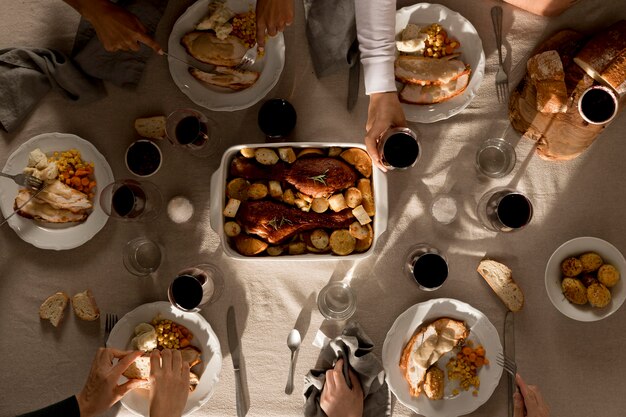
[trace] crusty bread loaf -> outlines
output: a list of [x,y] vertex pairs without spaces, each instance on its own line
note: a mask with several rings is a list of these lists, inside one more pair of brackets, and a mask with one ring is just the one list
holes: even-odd
[[72,305],[75,315],[79,318],[83,320],[89,321],[93,321],[99,318],[100,312],[95,300],[90,290],[86,290],[82,292],[75,294],[72,298]]
[[536,110],[543,113],[562,113],[567,111],[567,91],[564,81],[543,81],[536,84],[536,89],[537,93],[536,98]]
[[166,136],[166,116],[155,116],[151,117],[140,118],[136,119],[134,123],[134,127],[137,133],[141,136],[145,138],[156,139],[164,139]]
[[522,309],[524,302],[524,296],[522,290],[514,280],[512,276],[512,270],[505,265],[492,260],[484,260],[479,263],[477,271],[487,282],[509,310],[516,312]]
[[554,50],[550,50],[545,52],[537,54],[530,58],[527,63],[528,74],[535,85],[537,92],[536,107],[537,111],[545,113],[557,113],[567,111],[567,89],[564,81],[565,77],[563,66],[558,52]]
[[63,292],[57,292],[46,299],[40,306],[39,313],[40,318],[49,320],[53,326],[58,327],[64,316],[64,312],[69,302],[69,296]]
[[626,51],[626,20],[621,20],[612,25],[605,30],[600,32],[594,36],[586,43],[584,47],[573,60],[588,73],[587,74],[595,79],[599,82],[603,82],[601,75],[604,71],[614,59]]
[[606,69],[602,72],[601,77],[620,95],[626,94],[626,51],[624,51],[613,60]]

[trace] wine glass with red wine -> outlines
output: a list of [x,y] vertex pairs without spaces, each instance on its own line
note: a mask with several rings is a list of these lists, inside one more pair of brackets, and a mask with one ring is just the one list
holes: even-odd
[[415,166],[421,154],[420,143],[416,133],[411,129],[404,127],[395,127],[387,130],[380,139],[378,145],[378,149],[383,165],[389,169],[406,169]]
[[210,264],[201,264],[190,268],[187,268],[179,272],[168,288],[168,297],[172,305],[185,312],[199,312],[202,306],[213,303],[220,297],[224,287],[223,277],[221,272],[217,266]]
[[447,279],[449,271],[447,259],[441,253],[437,248],[425,243],[421,243],[411,247],[408,251],[405,257],[404,271],[406,276],[413,282],[417,284],[420,289],[426,291],[433,291],[441,287]]
[[608,123],[616,116],[618,109],[618,99],[613,91],[606,87],[598,85],[594,85],[586,90],[582,93],[578,102],[578,107],[581,117],[590,124],[599,125]]
[[182,148],[189,151],[196,156],[206,157],[211,155],[217,150],[219,142],[211,128],[214,123],[203,114],[193,109],[180,109],[173,112],[167,117],[166,126],[166,133],[169,140],[174,146]]
[[297,119],[297,115],[294,106],[286,100],[277,98],[268,100],[260,107],[258,115],[258,123],[259,127],[266,136],[271,141],[287,137],[292,132],[295,127]]
[[496,188],[486,193],[480,200],[478,204],[477,213],[481,222],[486,229],[498,232],[510,232],[522,229],[531,221],[533,214],[533,207],[531,201],[523,194],[516,190],[508,188]]
[[156,218],[160,212],[163,204],[161,193],[157,187],[152,183],[144,180],[140,181],[131,179],[122,179],[109,184],[103,188],[99,198],[100,205],[104,212],[110,217],[124,220],[152,220]]

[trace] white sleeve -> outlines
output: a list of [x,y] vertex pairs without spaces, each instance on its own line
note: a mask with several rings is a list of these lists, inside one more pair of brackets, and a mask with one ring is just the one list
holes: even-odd
[[395,46],[395,24],[396,0],[355,0],[355,8],[357,33],[364,72],[364,78],[366,93],[368,95],[379,92],[397,91],[394,76]]

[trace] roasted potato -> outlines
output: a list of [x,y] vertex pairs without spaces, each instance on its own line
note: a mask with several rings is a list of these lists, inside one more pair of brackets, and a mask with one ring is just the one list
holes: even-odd
[[297,154],[297,159],[301,158],[305,156],[317,156],[324,155],[324,153],[321,149],[317,148],[305,148]]
[[297,199],[301,199],[307,202],[307,203],[311,203],[313,201],[313,197],[310,196],[300,192],[298,192],[297,191],[296,196]]
[[599,283],[594,283],[587,288],[586,291],[587,298],[590,304],[594,307],[601,308],[606,307],[610,303],[611,299],[611,294],[609,290],[603,284]]
[[310,203],[302,199],[298,198],[294,200],[294,203],[296,206],[297,207],[303,211],[307,212],[310,211]]
[[358,188],[354,187],[349,187],[344,193],[344,198],[348,207],[353,208],[357,207],[357,206],[361,205],[362,201],[362,196],[361,192]]
[[229,237],[234,237],[239,235],[241,231],[241,228],[239,224],[233,221],[229,221],[224,224],[224,230],[225,234]]
[[242,178],[236,178],[232,180],[227,184],[227,195],[228,197],[237,199],[241,201],[244,201],[248,199],[248,195],[247,191],[250,184],[248,181]]
[[289,163],[293,163],[296,159],[296,155],[294,151],[291,147],[285,147],[281,148],[278,148],[279,156],[282,161]]
[[329,244],[329,238],[328,234],[325,230],[321,229],[316,229],[311,232],[310,236],[310,240],[313,247],[320,250],[326,250]]
[[367,152],[359,148],[350,148],[350,149],[343,151],[340,155],[344,160],[355,167],[365,178],[369,178],[372,173],[372,161]]
[[283,192],[282,199],[286,204],[293,205],[295,204],[295,195],[291,189],[288,189]]
[[227,203],[223,211],[223,215],[226,217],[230,217],[234,218],[235,217],[241,202],[240,200],[234,198],[230,198]]
[[254,183],[249,186],[247,190],[248,198],[255,200],[258,200],[266,197],[268,193],[268,189],[266,185],[262,183]]
[[367,230],[368,234],[367,235],[364,239],[357,239],[356,241],[355,248],[355,252],[364,252],[368,250],[371,246],[373,242],[373,230],[370,224],[368,224],[364,226]]
[[267,148],[257,148],[255,151],[255,158],[260,164],[267,165],[273,165],[277,163],[279,159],[278,155],[276,153],[273,149]]
[[361,225],[358,221],[354,221],[349,227],[349,231],[352,236],[356,239],[366,239],[369,233],[367,225]]
[[292,242],[288,244],[288,253],[291,255],[297,255],[306,253],[306,244],[307,243],[299,241],[301,242]]
[[328,210],[329,206],[329,203],[327,199],[323,198],[314,198],[311,203],[311,209],[315,212],[319,213],[323,213]]
[[339,193],[331,196],[328,200],[330,208],[335,212],[338,212],[348,207],[344,198],[343,194]]
[[256,152],[255,148],[244,148],[240,150],[240,153],[246,158],[254,158],[255,156],[255,152]]
[[271,180],[270,182],[269,180],[269,193],[271,197],[278,199],[282,199],[283,192],[282,189],[281,184],[279,181],[275,181]]
[[581,261],[577,258],[573,257],[569,257],[564,260],[561,264],[561,271],[564,276],[569,277],[574,277],[582,273],[583,269]]
[[330,147],[328,151],[328,156],[331,157],[336,157],[340,155],[343,150],[341,147]]
[[281,246],[268,246],[266,250],[267,254],[270,256],[278,256],[282,254],[284,250],[285,249]]
[[258,254],[264,251],[269,245],[265,242],[260,240],[244,234],[240,234],[240,235],[234,238],[235,244],[238,252],[245,256],[253,256]]
[[347,229],[343,229],[333,231],[330,237],[329,242],[332,252],[338,255],[342,255],[343,256],[348,255],[355,250],[356,240],[353,236],[352,237]]
[[597,275],[597,280],[608,288],[615,286],[619,282],[620,278],[620,274],[618,270],[612,265],[608,264],[603,264],[599,269]]
[[366,213],[370,216],[375,216],[375,207],[374,198],[371,185],[371,181],[364,178],[357,181],[357,187],[361,193],[362,199],[362,204],[365,209]]
[[588,252],[578,256],[582,264],[582,272],[592,272],[598,270],[603,263],[603,261],[600,255],[594,252]]
[[371,222],[372,221],[371,219],[366,212],[362,205],[358,206],[352,210],[352,213],[356,218],[361,225],[365,225]]
[[563,279],[561,287],[562,287],[562,291],[567,300],[574,304],[583,305],[587,303],[587,290],[581,281],[575,278],[567,277]]
[[594,283],[598,282],[597,278],[592,274],[590,273],[584,273],[579,276],[578,279],[582,282],[585,287],[588,287]]

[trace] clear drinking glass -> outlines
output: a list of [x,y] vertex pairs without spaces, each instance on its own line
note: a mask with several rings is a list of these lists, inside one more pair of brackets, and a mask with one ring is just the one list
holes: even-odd
[[509,188],[501,187],[490,190],[480,199],[477,209],[477,216],[486,229],[498,232],[509,232],[521,229],[527,225],[532,218],[533,212],[533,207],[531,201],[519,191]]
[[218,148],[219,144],[219,140],[213,131],[214,123],[203,114],[193,109],[179,109],[168,115],[166,122],[166,132],[168,139],[174,146],[182,148],[197,156],[203,157],[207,157],[213,154]]
[[395,127],[387,130],[380,139],[378,145],[378,150],[384,166],[389,169],[406,169],[415,166],[421,154],[420,142],[415,131],[405,127]]
[[184,269],[178,273],[177,277],[173,280],[168,289],[168,297],[172,305],[186,312],[195,312],[200,311],[201,307],[215,302],[222,294],[224,287],[224,283],[222,273],[218,267],[212,264],[201,264],[196,266]]
[[339,281],[335,281],[326,285],[319,293],[317,299],[318,309],[325,318],[331,320],[346,320],[352,316],[356,309],[356,296],[349,284]]
[[162,255],[160,246],[155,242],[145,237],[139,237],[130,241],[124,246],[123,253],[123,263],[127,270],[132,274],[138,276],[146,276],[156,271],[161,263]]
[[499,178],[504,176],[511,172],[515,165],[516,161],[516,156],[515,149],[508,142],[501,138],[491,138],[482,142],[477,151],[476,156],[476,166],[479,172],[491,178]]
[[152,220],[156,218],[160,212],[163,204],[163,200],[160,191],[153,183],[143,180],[121,179],[107,185],[103,188],[99,197],[100,206],[107,215],[113,218],[132,221],[133,220]]
[[412,282],[416,283],[421,290],[428,291],[433,291],[441,287],[447,279],[449,271],[448,262],[444,255],[436,248],[426,243],[421,243],[411,247],[405,256],[404,273]]

